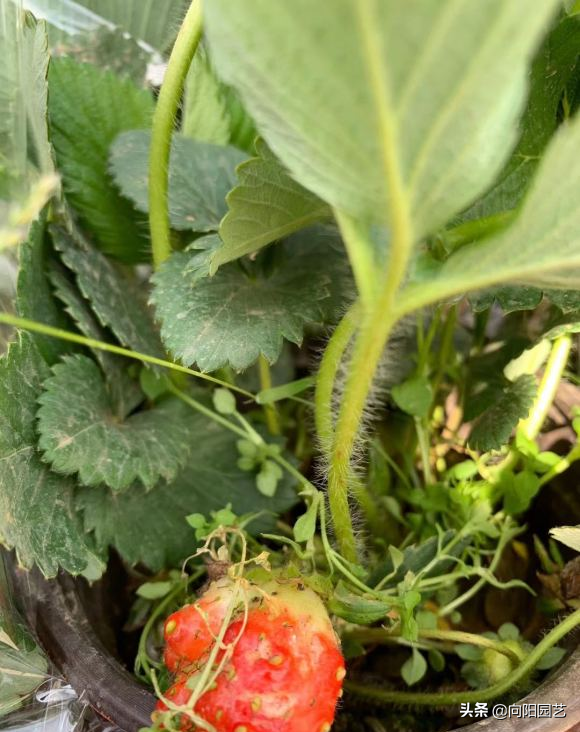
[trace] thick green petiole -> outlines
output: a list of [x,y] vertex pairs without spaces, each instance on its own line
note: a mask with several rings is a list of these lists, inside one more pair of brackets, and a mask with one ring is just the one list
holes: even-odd
[[171,141],[175,120],[187,74],[202,34],[202,0],[193,0],[180,29],[171,54],[153,118],[149,167],[149,219],[154,265],[157,269],[171,253],[171,247],[168,198],[168,188]]

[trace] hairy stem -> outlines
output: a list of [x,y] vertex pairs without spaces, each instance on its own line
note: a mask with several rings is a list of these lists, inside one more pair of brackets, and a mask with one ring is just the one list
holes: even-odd
[[358,310],[358,304],[354,303],[346,313],[334,331],[325,349],[318,371],[315,392],[315,419],[317,435],[324,453],[329,455],[331,450],[334,427],[333,413],[332,409],[335,384],[340,363],[356,328],[356,322]]
[[[264,410],[267,424],[270,434],[275,436],[280,435],[281,431],[280,422],[277,409],[273,404],[264,405]],[[261,353],[259,360],[260,387],[261,391],[264,391],[272,388],[272,381],[270,365],[265,357]]]
[[0,313],[0,323],[8,325],[23,330],[41,334],[85,346],[91,349],[101,350],[150,364],[195,377],[229,389],[238,393],[250,399],[255,400],[255,395],[248,391],[230,384],[208,374],[191,369],[160,358],[135,351],[113,344],[86,337],[76,333],[68,331],[35,321],[5,313]]
[[202,0],[193,0],[180,29],[170,57],[153,118],[149,167],[149,218],[154,264],[156,268],[171,254],[171,248],[168,197],[168,185],[171,142],[175,119],[180,102],[186,77],[202,33]]
[[425,706],[433,705],[437,706],[454,705],[464,703],[487,702],[506,694],[510,689],[531,673],[547,651],[555,645],[568,633],[580,624],[580,610],[577,610],[565,618],[547,634],[543,638],[512,672],[499,682],[481,690],[433,693],[396,691],[374,687],[367,684],[352,682],[346,682],[345,687],[349,692],[365,698],[385,703],[395,703]]
[[361,426],[365,408],[380,360],[395,321],[393,317],[394,304],[397,292],[405,274],[412,241],[410,225],[407,216],[395,207],[396,216],[393,221],[391,254],[385,283],[382,291],[374,303],[363,308],[361,325],[355,340],[352,357],[348,369],[348,376],[337,421],[330,462],[328,491],[330,508],[336,537],[343,556],[350,561],[356,561],[356,545],[349,508],[348,489],[353,453]]

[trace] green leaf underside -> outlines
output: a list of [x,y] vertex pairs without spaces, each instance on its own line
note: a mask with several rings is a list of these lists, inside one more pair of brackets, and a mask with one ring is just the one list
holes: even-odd
[[246,161],[236,168],[239,184],[226,196],[229,209],[218,230],[224,243],[212,258],[212,272],[225,263],[251,253],[274,241],[331,216],[331,210],[323,201],[294,181],[268,148],[262,140],[257,141],[257,156]]
[[153,109],[152,94],[135,86],[131,82],[87,64],[79,64],[69,58],[52,58],[49,75],[49,113],[51,137],[66,195],[84,225],[94,234],[99,248],[129,263],[148,260],[148,244],[143,217],[138,216],[130,203],[119,194],[108,171],[109,147],[118,134],[129,129],[149,127]]
[[96,363],[84,355],[65,357],[62,362],[53,367],[53,375],[44,382],[44,390],[38,400],[40,407],[38,414],[39,448],[43,451],[45,459],[55,471],[67,475],[78,474],[80,482],[90,487],[104,483],[115,491],[122,491],[138,480],[147,489],[152,489],[160,479],[171,481],[186,460],[192,445],[189,418],[192,410],[175,398],[167,399],[149,409],[132,415],[122,421],[116,418],[102,375]]
[[257,136],[255,126],[243,107],[236,92],[217,78],[205,47],[201,46],[196,52],[185,83],[181,130],[184,135],[192,139],[222,145],[231,144],[243,150],[253,152],[253,143]]
[[16,548],[19,561],[25,568],[36,564],[46,576],[55,576],[60,567],[73,574],[78,574],[87,568],[99,566],[99,562],[89,547],[74,502],[74,485],[72,481],[51,472],[43,462],[36,450],[35,416],[36,402],[43,380],[51,373],[30,338],[22,336],[20,341],[11,345],[8,353],[0,362],[0,542],[10,548]]
[[198,48],[191,64],[185,84],[181,131],[184,136],[199,141],[220,145],[227,145],[230,141],[230,119],[221,84],[214,73],[204,48]]
[[134,564],[141,562],[154,571],[167,567],[178,566],[196,547],[195,534],[184,518],[193,513],[200,513],[206,516],[230,503],[236,515],[264,511],[268,513],[247,527],[253,532],[272,530],[276,516],[288,509],[297,501],[292,482],[286,477],[279,483],[274,497],[268,498],[261,495],[255,485],[255,475],[240,470],[237,466],[236,436],[198,415],[192,415],[191,435],[195,445],[188,462],[179,475],[171,484],[161,484],[148,493],[139,485],[121,494],[113,494],[102,488],[79,489],[78,504],[83,510],[86,530],[94,533],[98,546],[103,549],[110,545],[115,547],[127,562]]
[[26,118],[29,134],[30,153],[34,161],[36,169],[41,173],[53,173],[54,167],[48,134],[47,113],[47,106],[48,90],[47,77],[50,57],[45,23],[36,21],[30,13],[26,13],[24,18],[22,39],[23,43],[21,56],[20,69],[22,75],[19,82],[23,95],[26,112]]
[[[466,0],[423,0],[410,6],[397,0],[339,0],[329,3],[296,0],[290,5],[257,0],[247,4],[213,0],[206,9],[206,31],[216,68],[224,80],[236,87],[264,138],[295,179],[336,208],[358,217],[376,217],[404,205],[413,224],[415,240],[433,231],[479,196],[499,173],[517,139],[517,121],[525,100],[528,62],[559,0],[549,0],[522,14],[520,0],[490,0],[484,4]],[[393,179],[400,181],[400,196],[390,200]]]
[[503,283],[515,283],[567,290],[580,287],[580,207],[577,193],[580,188],[580,159],[577,154],[580,144],[580,116],[561,127],[548,147],[518,218],[507,230],[499,234],[463,247],[450,256],[431,279],[411,284],[402,293],[399,306],[403,312],[455,294]]
[[[92,352],[103,370],[114,407],[115,414],[122,419],[143,401],[143,393],[135,380],[129,375],[128,370],[131,362],[109,352],[94,348]],[[89,305],[68,277],[62,265],[54,262],[51,267],[49,275],[56,296],[63,304],[66,311],[76,324],[80,332],[87,337],[96,340],[107,342],[111,342],[111,336],[101,327],[90,309]]]
[[[45,214],[31,227],[28,240],[21,245],[19,251],[19,268],[17,284],[17,309],[20,316],[56,327],[67,328],[69,324],[58,308],[55,302],[46,271],[52,253],[50,243],[45,233]],[[55,363],[62,354],[70,350],[70,345],[63,341],[35,334],[32,338],[46,362],[50,364]]]
[[151,316],[144,301],[143,294],[134,281],[125,276],[117,266],[101,253],[82,241],[76,242],[64,230],[54,227],[52,231],[54,243],[67,267],[75,273],[78,286],[84,297],[90,301],[93,311],[103,326],[110,328],[122,345],[145,354],[163,358],[164,353]]
[[[226,195],[236,184],[235,167],[247,158],[246,154],[233,147],[225,147],[192,140],[176,133],[172,139],[172,148],[169,175],[169,213],[171,225],[174,229],[202,232],[217,231],[220,222],[227,210],[225,201]],[[132,200],[140,211],[148,213],[148,164],[150,141],[150,132],[136,130],[119,135],[111,148],[110,167],[116,183],[124,196]]]
[[526,110],[521,121],[521,138],[510,160],[490,191],[461,216],[462,220],[479,218],[516,208],[522,199],[538,165],[542,153],[557,127],[559,106],[562,95],[578,61],[580,25],[576,19],[565,18],[559,20],[538,51],[530,72],[530,91]]
[[255,271],[255,277],[249,278],[236,263],[223,267],[215,277],[193,281],[187,273],[192,254],[175,252],[153,277],[154,287],[152,298],[161,327],[163,341],[172,354],[182,363],[188,365],[195,363],[203,371],[212,371],[227,364],[241,371],[256,361],[261,353],[271,363],[276,362],[285,339],[300,345],[306,323],[321,323],[345,288],[344,257],[333,248],[334,234],[324,229],[313,229],[290,237],[279,253],[284,259],[269,276]]
[[496,402],[482,413],[475,421],[469,437],[469,443],[472,448],[484,452],[500,448],[507,443],[512,432],[520,420],[527,416],[532,405],[537,389],[536,379],[530,375],[522,375],[514,382],[506,386],[498,397]]

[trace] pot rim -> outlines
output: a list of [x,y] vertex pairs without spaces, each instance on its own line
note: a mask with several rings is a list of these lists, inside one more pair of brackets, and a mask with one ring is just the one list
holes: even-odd
[[[63,573],[54,580],[46,580],[37,569],[23,570],[18,568],[13,555],[5,553],[11,581],[27,621],[51,660],[75,690],[81,690],[85,699],[98,715],[111,724],[115,724],[121,732],[132,732],[150,725],[150,716],[156,701],[155,696],[132,675],[104,646],[88,619],[85,606],[81,598],[79,581]],[[565,704],[566,717],[497,719],[489,717],[460,728],[455,728],[452,732],[538,732],[580,732],[580,644],[562,664],[528,695],[512,706],[527,704]],[[495,705],[490,702],[487,707],[491,711]]]

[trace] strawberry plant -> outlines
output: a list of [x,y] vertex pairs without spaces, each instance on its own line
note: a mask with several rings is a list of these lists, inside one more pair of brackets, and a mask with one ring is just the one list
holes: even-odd
[[[105,26],[83,43],[72,41],[48,9],[44,23],[9,2],[0,4],[6,63],[0,93],[0,247],[7,263],[18,263],[15,291],[0,314],[9,342],[0,366],[0,541],[24,569],[38,568],[49,580],[62,571],[95,582],[105,575],[112,554],[120,559],[136,601],[126,614],[139,639],[134,673],[160,697],[151,729],[233,732],[382,731],[394,722],[396,705],[412,709],[396,729],[443,729],[460,704],[519,699],[568,654],[568,634],[580,624],[578,565],[550,536],[577,550],[577,527],[553,527],[580,521],[577,485],[580,440],[577,335],[580,331],[580,14],[577,4],[546,0],[523,10],[519,0],[421,0],[407,4],[389,0],[246,0],[164,1],[154,24],[149,1],[134,15],[109,7]],[[142,54],[154,50],[156,63],[167,61],[160,89],[146,72]]]

